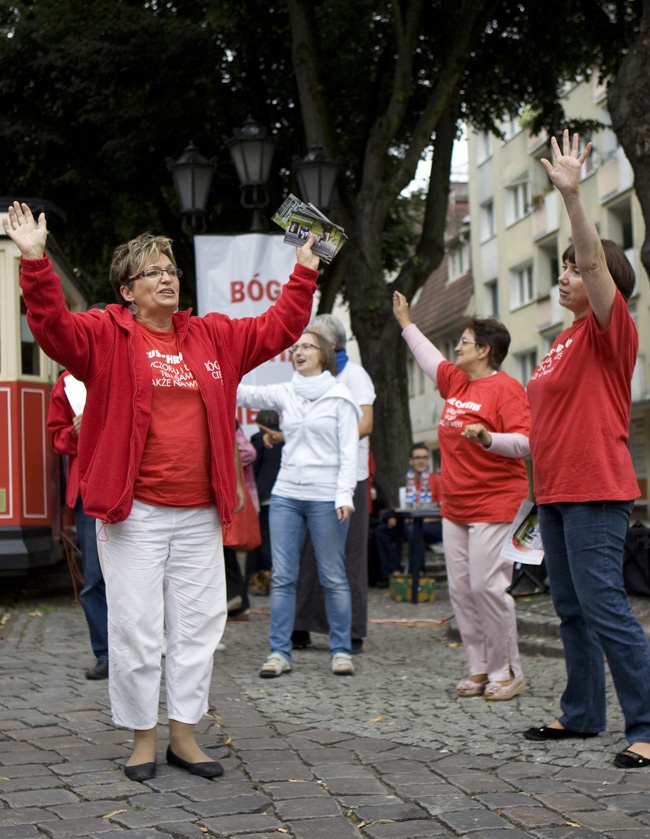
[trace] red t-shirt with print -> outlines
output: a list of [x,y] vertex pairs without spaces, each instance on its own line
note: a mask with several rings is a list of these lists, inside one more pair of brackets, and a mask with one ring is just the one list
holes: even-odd
[[152,506],[203,507],[215,504],[209,473],[210,455],[209,433],[205,408],[196,380],[179,353],[175,331],[162,332],[151,329],[137,321],[151,365],[153,392],[152,414],[144,451],[134,489],[135,499]]
[[527,475],[524,460],[520,458],[511,458],[491,453],[482,446],[461,436],[462,429],[468,424],[481,423],[489,432],[529,434],[530,413],[525,390],[521,384],[503,372],[498,372],[484,378],[472,380],[451,362],[442,361],[438,367],[437,382],[441,396],[447,399],[439,422],[438,433],[442,457],[441,469],[442,491],[441,516],[461,524],[480,522],[512,522],[521,503],[529,494]]
[[546,503],[632,500],[640,495],[628,445],[631,404],[631,383],[638,346],[638,333],[623,296],[617,291],[609,327],[601,332],[593,313],[576,321],[560,334],[543,360],[534,371],[528,387],[532,418],[530,441],[533,460],[534,486],[537,503]]

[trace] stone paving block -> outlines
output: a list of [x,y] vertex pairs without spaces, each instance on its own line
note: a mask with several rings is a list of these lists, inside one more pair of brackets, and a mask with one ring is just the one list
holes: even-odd
[[[207,834],[200,824],[189,822],[167,822],[160,825],[160,829],[164,834],[167,839],[171,836],[174,839],[206,839]],[[126,839],[130,839],[132,833],[126,834]],[[245,839],[254,839],[249,834]],[[279,839],[276,833],[273,839]]]
[[310,730],[302,730],[302,736],[306,739],[325,745],[329,745],[346,741],[351,741],[356,739],[354,735],[350,735],[339,732],[335,732],[327,729],[314,729]]
[[363,828],[362,835],[371,839],[417,839],[442,835],[449,836],[449,830],[436,821],[437,820],[423,820],[400,822],[385,824],[368,824]]
[[552,825],[557,825],[564,824],[566,821],[562,815],[558,813],[541,806],[533,806],[529,804],[503,808],[502,815],[514,824],[524,829],[536,829]]
[[129,831],[128,834],[123,830],[114,828],[114,825],[112,830],[102,834],[102,839],[125,839],[125,835],[129,839],[169,839],[169,833],[164,832],[151,828],[145,828]]
[[634,830],[609,831],[607,835],[609,839],[650,839],[650,830],[646,829]]
[[34,790],[52,788],[56,788],[61,786],[61,780],[52,775],[46,776],[37,776],[33,777],[25,776],[24,777],[10,780],[4,780],[0,779],[0,798],[6,793],[28,790]]
[[371,770],[357,764],[316,764],[311,767],[312,775],[326,782],[330,779],[335,778],[354,778],[375,777]]
[[602,834],[596,832],[583,827],[577,827],[567,824],[557,827],[552,827],[535,831],[535,835],[544,839],[602,839]]
[[142,792],[143,788],[150,787],[151,782],[147,781],[142,783],[130,781],[123,777],[111,783],[75,787],[75,794],[84,799],[90,801],[105,799],[114,799],[122,802],[129,798]]
[[446,825],[459,834],[463,834],[480,830],[495,829],[511,829],[511,825],[495,813],[487,810],[480,810],[472,809],[438,814],[438,818],[442,824]]
[[57,763],[61,760],[61,756],[56,752],[51,752],[40,750],[36,748],[22,748],[16,751],[4,750],[0,755],[0,774],[5,766],[10,766],[39,763],[49,765]]
[[288,799],[309,798],[318,798],[330,796],[328,792],[323,785],[315,781],[309,781],[307,782],[292,782],[270,783],[262,785],[262,791],[269,795],[273,801],[280,801]]
[[619,811],[600,810],[596,812],[592,811],[574,811],[567,814],[569,820],[579,823],[582,826],[601,832],[607,832],[611,830],[626,830],[643,829],[644,826],[638,821],[630,816]]
[[526,778],[519,781],[512,780],[512,784],[522,792],[532,794],[569,793],[576,790],[570,786],[565,782],[558,781],[551,778]]
[[464,795],[460,794],[422,796],[419,800],[419,804],[431,815],[436,816],[444,812],[463,811],[469,809],[483,809],[479,803]]
[[260,751],[275,750],[279,751],[283,750],[290,754],[291,752],[280,738],[265,737],[261,737],[248,744],[244,741],[236,742],[233,740],[234,745],[238,755],[255,754]]
[[313,819],[302,821],[295,821],[290,823],[290,827],[295,839],[359,839],[359,831],[345,816],[326,819]]
[[432,774],[425,765],[415,761],[409,761],[402,759],[392,759],[381,757],[372,761],[373,767],[382,775],[403,774],[409,772],[415,772],[420,771],[424,773]]
[[563,813],[574,811],[603,810],[605,805],[578,793],[555,793],[553,794],[537,794],[533,797],[545,806],[553,810]]
[[121,767],[119,767],[112,761],[104,759],[94,759],[79,761],[73,761],[62,763],[59,755],[59,759],[56,763],[51,763],[49,767],[51,771],[60,776],[64,777],[95,772],[111,772],[116,774],[121,771]]
[[235,746],[241,741],[257,740],[268,737],[270,732],[269,731],[268,726],[246,727],[234,726],[229,726],[228,730],[229,736]]
[[371,777],[358,778],[332,779],[328,780],[327,785],[330,792],[334,795],[354,795],[358,794],[367,795],[385,795],[389,794],[389,790],[375,778]]
[[365,737],[357,737],[346,742],[346,747],[353,750],[360,755],[376,755],[394,750],[397,748],[396,744],[389,740],[385,740],[377,738]]
[[48,822],[46,828],[47,832],[54,839],[62,839],[70,837],[80,837],[80,839],[86,839],[91,836],[100,835],[104,836],[109,831],[114,830],[115,826],[107,820],[99,818],[85,818],[79,819],[62,820],[58,822]]
[[496,768],[496,773],[498,777],[511,783],[524,779],[537,778],[548,778],[557,774],[558,770],[555,765],[527,762],[517,762],[515,761]]
[[304,780],[313,780],[313,774],[305,767],[297,763],[290,764],[286,763],[276,765],[270,764],[258,767],[259,768],[250,767],[249,771],[252,779],[256,780],[262,783],[273,781]]
[[530,834],[521,830],[514,828],[516,829],[510,828],[504,829],[485,829],[476,831],[471,833],[472,839],[529,839]]
[[1,797],[4,802],[11,808],[46,807],[56,804],[78,801],[77,797],[68,790],[57,788],[59,789],[32,790],[6,794]]
[[257,813],[268,809],[272,802],[268,796],[252,792],[250,794],[215,800],[207,800],[199,802],[187,802],[185,806],[187,810],[202,817],[210,817],[224,815],[230,816],[238,814]]
[[196,821],[196,815],[178,807],[170,808],[158,809],[154,807],[141,810],[135,810],[128,808],[124,813],[118,810],[114,816],[111,816],[110,821],[114,826],[119,825],[130,829],[134,829],[152,827],[157,827],[170,822]]
[[28,824],[37,824],[48,821],[57,821],[58,817],[54,814],[44,809],[36,808],[26,808],[20,809],[9,808],[5,809],[0,809],[0,828],[17,825]]
[[479,794],[473,797],[488,809],[493,810],[524,806],[540,806],[542,805],[530,796],[522,793],[512,792],[501,792],[499,793],[493,793]]
[[513,790],[512,785],[486,772],[475,771],[467,773],[450,775],[448,779],[450,783],[468,794],[473,794],[502,791],[509,792]]
[[286,799],[281,801],[275,802],[275,810],[280,819],[285,822],[303,819],[307,819],[338,816],[342,815],[342,808],[336,800],[330,797],[324,798],[312,798]]
[[45,726],[37,729],[31,728],[23,728],[18,730],[4,731],[10,738],[17,741],[36,740],[39,742],[53,738],[66,737],[70,737],[70,732],[64,728],[58,725],[56,726]]
[[646,814],[650,813],[650,797],[646,792],[623,793],[621,789],[621,794],[611,795],[612,790],[609,788],[610,795],[609,795],[598,800],[609,809],[620,810],[625,812],[631,815]]
[[103,817],[112,812],[119,809],[128,809],[129,805],[125,801],[109,800],[98,800],[89,802],[85,801],[74,804],[68,804],[52,806],[48,809],[62,819],[75,819],[93,817]]
[[6,778],[10,780],[18,779],[26,777],[55,777],[48,767],[38,764],[22,764],[9,767],[7,766],[0,767],[0,777]]
[[296,756],[286,745],[282,744],[280,748],[271,750],[241,749],[237,750],[237,756],[245,765],[256,764],[266,764],[270,763],[277,764],[286,761],[296,762]]
[[[273,816],[261,814],[248,814],[242,815],[203,819],[204,825],[216,836],[229,839],[233,834],[272,831],[276,831],[283,826],[281,822]],[[332,833],[330,839],[335,835],[339,839],[336,833]],[[316,837],[310,837],[310,839],[316,839]]]
[[167,775],[158,775],[154,778],[146,782],[147,787],[157,792],[180,791],[184,792],[189,789],[194,797],[199,787],[211,787],[216,783],[210,779],[206,779],[186,773],[174,773]]
[[359,819],[369,822],[386,819],[398,822],[401,821],[407,821],[427,818],[427,813],[422,809],[416,805],[409,802],[403,802],[397,797],[386,796],[375,803],[364,804],[352,808]]
[[32,837],[42,837],[43,835],[35,825],[19,825],[12,827],[6,827],[1,829],[0,836],[3,839],[32,839]]
[[335,747],[327,749],[316,749],[312,748],[303,750],[297,749],[298,754],[302,760],[311,765],[322,765],[330,763],[339,764],[351,763],[355,761],[355,753],[351,750]]

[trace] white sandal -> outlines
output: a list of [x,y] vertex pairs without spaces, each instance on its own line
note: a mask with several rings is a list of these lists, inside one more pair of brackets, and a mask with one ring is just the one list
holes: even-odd
[[457,694],[462,697],[469,697],[482,696],[488,684],[487,678],[481,682],[476,682],[469,678],[465,678],[458,683],[456,687]]
[[526,682],[522,673],[519,676],[515,677],[506,685],[502,685],[498,682],[489,682],[486,686],[483,695],[486,700],[491,701],[507,701],[523,693],[526,686]]
[[275,652],[270,654],[260,670],[259,675],[263,678],[272,678],[279,677],[283,672],[291,673],[291,663],[287,658],[278,652]]
[[336,675],[354,675],[354,667],[351,655],[342,652],[338,652],[333,655],[331,662],[331,666],[332,672]]

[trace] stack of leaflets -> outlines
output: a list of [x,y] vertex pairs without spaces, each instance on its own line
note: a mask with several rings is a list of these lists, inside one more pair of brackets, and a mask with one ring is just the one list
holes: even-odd
[[310,233],[314,233],[315,241],[312,247],[312,252],[318,256],[326,263],[330,263],[339,251],[347,239],[343,229],[330,220],[311,203],[306,204],[291,193],[271,219],[285,230],[284,242],[297,247],[304,245]]

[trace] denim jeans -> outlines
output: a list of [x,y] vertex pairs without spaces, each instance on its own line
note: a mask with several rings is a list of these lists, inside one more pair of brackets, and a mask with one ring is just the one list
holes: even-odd
[[632,502],[599,502],[546,504],[539,506],[539,519],[553,603],[561,621],[560,631],[564,647],[568,681],[561,698],[562,715],[558,718],[564,726],[576,731],[593,733],[603,731],[606,725],[606,710],[604,661],[606,657],[625,720],[625,735],[629,742],[650,742],[650,646],[642,629],[633,614],[623,585],[622,556]]
[[324,593],[325,607],[329,629],[329,647],[332,655],[338,652],[351,653],[351,596],[345,568],[345,545],[349,521],[340,524],[333,501],[314,501],[293,499],[271,495],[270,524],[272,559],[272,572],[270,598],[270,620],[269,639],[271,651],[280,653],[290,660],[292,651],[291,636],[294,626],[297,583],[300,567],[300,554],[308,527],[315,553],[319,579]]
[[[401,527],[399,523],[394,527],[390,527],[385,521],[376,526],[374,533],[375,542],[382,580],[386,582],[394,571],[400,571],[402,564],[401,559],[403,542],[411,542],[413,530],[413,524],[407,523]],[[422,526],[422,532],[425,544],[436,544],[443,541],[441,522],[425,522]],[[409,567],[409,573],[413,574],[413,569]],[[424,568],[419,568],[421,574]]]
[[100,660],[107,660],[109,656],[108,649],[107,606],[104,580],[99,560],[96,536],[96,520],[86,515],[83,508],[81,495],[79,495],[73,512],[77,531],[77,537],[81,554],[83,577],[83,585],[79,594],[79,600],[84,611],[89,630],[91,646],[95,657]]

